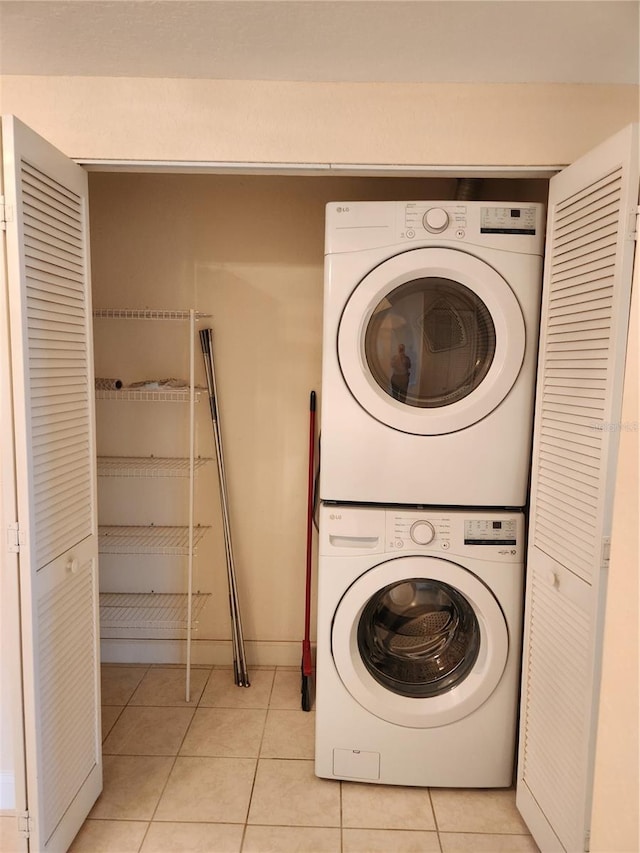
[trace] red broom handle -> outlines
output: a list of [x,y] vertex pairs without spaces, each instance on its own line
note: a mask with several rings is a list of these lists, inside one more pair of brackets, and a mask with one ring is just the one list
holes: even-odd
[[[312,544],[312,531],[313,517],[315,461],[314,457],[315,445],[316,392],[311,390],[310,400],[309,445],[308,497],[307,508],[307,539],[306,562],[306,587],[305,610],[305,644],[309,644],[311,603]],[[309,657],[308,665],[310,671],[310,647],[308,651]]]

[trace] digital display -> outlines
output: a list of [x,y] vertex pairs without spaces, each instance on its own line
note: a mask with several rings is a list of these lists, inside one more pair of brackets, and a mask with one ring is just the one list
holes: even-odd
[[517,545],[516,526],[515,520],[474,519],[465,521],[464,538],[464,544],[469,545],[494,546],[509,546],[513,547]]
[[487,234],[536,235],[536,211],[534,207],[525,207],[519,208],[481,207],[481,221],[480,233]]

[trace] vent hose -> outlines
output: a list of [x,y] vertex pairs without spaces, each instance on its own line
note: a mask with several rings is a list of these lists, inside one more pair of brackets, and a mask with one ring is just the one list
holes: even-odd
[[465,201],[469,201],[478,200],[482,183],[482,179],[476,178],[461,178],[457,180],[456,195],[456,200]]

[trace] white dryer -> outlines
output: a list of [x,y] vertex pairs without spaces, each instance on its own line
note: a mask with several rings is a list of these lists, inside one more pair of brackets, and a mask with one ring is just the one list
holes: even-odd
[[321,505],[316,692],[316,774],[321,777],[410,786],[508,787],[513,780],[522,626],[524,515],[515,512],[432,510]]
[[538,204],[471,202],[377,202],[373,203],[332,203],[327,206],[321,427],[322,443],[320,499],[342,502],[429,505],[515,507],[525,506],[529,472],[544,237],[544,207]]

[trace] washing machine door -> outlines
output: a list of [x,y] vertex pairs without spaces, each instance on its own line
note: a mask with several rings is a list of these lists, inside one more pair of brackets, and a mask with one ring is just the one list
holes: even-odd
[[348,589],[337,606],[332,627],[332,653],[336,668],[346,689],[367,711],[388,722],[407,727],[426,728],[449,724],[465,717],[482,705],[497,687],[506,666],[509,644],[508,630],[502,610],[489,588],[472,573],[455,563],[434,557],[410,556],[380,563],[359,577]]
[[406,251],[383,262],[360,281],[346,304],[339,324],[337,345],[340,368],[352,395],[372,417],[396,430],[419,435],[437,435],[463,430],[485,417],[501,403],[514,385],[523,363],[525,348],[525,325],[520,306],[510,286],[498,272],[482,260],[459,250],[443,248],[425,248]]

